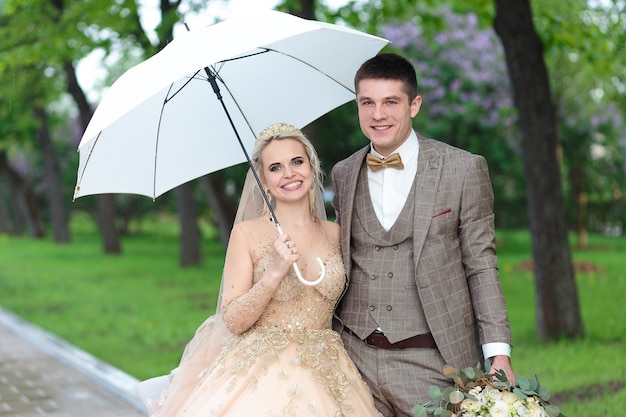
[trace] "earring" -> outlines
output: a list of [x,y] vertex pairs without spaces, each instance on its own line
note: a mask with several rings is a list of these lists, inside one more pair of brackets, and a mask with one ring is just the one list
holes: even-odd
[[311,215],[312,214],[315,218],[317,214],[316,211],[315,191],[315,185],[312,186],[309,192],[309,201]]

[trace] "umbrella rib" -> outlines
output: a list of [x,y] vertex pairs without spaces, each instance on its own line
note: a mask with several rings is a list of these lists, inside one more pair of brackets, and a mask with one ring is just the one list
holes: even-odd
[[281,55],[285,56],[301,63],[324,75],[329,79],[333,81],[355,95],[355,91],[338,80],[325,72],[305,61],[295,56],[274,49],[268,48],[264,48],[268,51],[274,52]]
[[80,184],[81,182],[88,164],[93,153],[93,151],[98,141],[101,134],[102,134],[102,129],[98,134],[94,140],[93,146],[91,146],[91,147],[83,168],[80,174],[80,178],[77,181],[77,185],[75,188],[74,197],[73,195],[73,200],[74,202],[76,198],[76,194],[80,192]]
[[240,105],[238,101],[234,96],[229,87],[225,82],[219,75],[219,73],[215,71],[211,71],[215,79],[218,79],[226,90],[231,98],[235,104],[239,113],[244,120],[250,131],[253,136],[256,135],[246,115]]
[[[166,105],[169,101],[172,98],[181,91],[184,86],[179,89],[169,98],[168,98],[171,90],[174,84],[170,84],[167,94],[166,94],[160,111],[156,134],[155,147],[153,170],[153,202],[156,198],[157,169],[158,161],[158,150],[159,146],[160,132],[164,110]],[[191,79],[184,84],[187,85]]]
[[202,69],[197,71],[185,82],[185,83],[172,94],[170,96],[171,87],[172,89],[173,84],[170,85],[170,90],[168,90],[168,93],[165,98],[164,104],[166,104],[171,100],[187,86],[191,81],[195,79],[195,78]]

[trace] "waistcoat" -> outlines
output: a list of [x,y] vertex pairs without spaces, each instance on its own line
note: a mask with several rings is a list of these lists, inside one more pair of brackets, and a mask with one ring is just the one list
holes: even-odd
[[413,245],[413,218],[415,195],[415,180],[401,213],[390,230],[386,231],[380,223],[375,213],[369,193],[366,164],[362,164],[356,189],[354,210],[351,228],[351,274],[348,288],[342,299],[338,314],[343,323],[363,340],[379,326],[392,343],[429,331],[416,287]]

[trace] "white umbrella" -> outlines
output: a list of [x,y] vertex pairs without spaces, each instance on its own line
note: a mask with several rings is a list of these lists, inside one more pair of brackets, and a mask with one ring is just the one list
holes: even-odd
[[127,71],[107,91],[87,127],[79,145],[79,165],[74,198],[101,193],[127,193],[144,195],[154,199],[172,188],[209,173],[246,161],[258,134],[273,122],[285,122],[301,128],[329,111],[354,98],[353,77],[360,64],[378,53],[389,41],[342,26],[302,19],[285,13],[269,10],[231,19],[178,36],[157,54]]
[[178,36],[160,52],[124,73],[108,90],[96,110],[79,144],[79,165],[74,198],[101,193],[131,193],[155,198],[180,184],[246,160],[220,101],[216,99],[204,68],[213,73],[227,109],[247,151],[251,151],[257,135],[270,124],[280,121],[302,128],[322,115],[355,97],[353,90],[353,77],[360,64],[377,53],[389,41],[345,27],[303,19],[287,14],[270,10],[232,19]]

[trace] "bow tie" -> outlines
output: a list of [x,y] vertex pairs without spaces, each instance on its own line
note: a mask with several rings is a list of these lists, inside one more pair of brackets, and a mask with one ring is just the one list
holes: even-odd
[[402,170],[404,166],[398,153],[395,153],[386,158],[380,158],[368,152],[366,159],[367,166],[374,172],[375,172],[387,167]]

